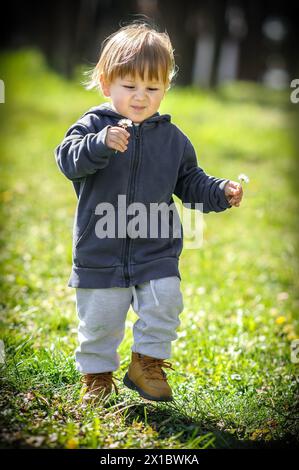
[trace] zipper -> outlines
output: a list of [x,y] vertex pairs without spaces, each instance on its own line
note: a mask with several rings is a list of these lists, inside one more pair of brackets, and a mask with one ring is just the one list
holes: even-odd
[[[132,171],[132,175],[130,184],[129,189],[129,193],[128,206],[134,201],[135,183],[136,177],[140,151],[140,128],[141,124],[135,129],[134,125],[135,139],[135,149],[133,157]],[[129,287],[130,283],[129,264],[129,252],[130,246],[133,240],[126,235],[125,245],[124,260],[124,269],[125,287]]]

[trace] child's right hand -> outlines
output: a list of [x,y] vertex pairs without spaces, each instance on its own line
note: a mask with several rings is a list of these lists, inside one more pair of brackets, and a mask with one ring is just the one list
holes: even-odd
[[128,142],[129,136],[130,138],[130,133],[128,132],[123,128],[115,126],[113,126],[108,128],[106,136],[105,143],[108,147],[114,149],[118,151],[123,152],[127,150]]

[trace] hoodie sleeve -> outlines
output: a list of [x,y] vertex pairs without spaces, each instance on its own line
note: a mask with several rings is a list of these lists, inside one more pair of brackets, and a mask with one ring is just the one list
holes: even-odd
[[107,131],[110,126],[107,126],[97,133],[91,133],[89,129],[83,124],[79,122],[70,127],[65,136],[61,144],[55,148],[55,156],[57,164],[64,175],[69,179],[75,181],[90,174],[94,173],[98,170],[104,168],[108,165],[110,157],[114,154],[115,150],[110,148],[105,145],[105,140]]
[[224,193],[224,186],[230,180],[217,178],[207,175],[197,164],[197,160],[194,148],[188,139],[187,139],[175,189],[174,194],[180,198],[183,203],[190,203],[192,210],[196,208],[195,203],[203,203],[203,212],[207,213],[212,211],[216,212],[220,212],[232,207],[227,200]]

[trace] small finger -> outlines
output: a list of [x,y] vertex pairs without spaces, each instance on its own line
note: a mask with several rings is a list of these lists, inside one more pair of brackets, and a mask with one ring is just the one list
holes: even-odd
[[232,205],[236,205],[237,201],[233,198],[228,202]]
[[128,140],[122,140],[121,142],[121,146],[122,145],[126,147],[128,146]]
[[128,136],[122,132],[125,130],[121,128],[116,128],[111,134],[111,140],[113,140],[115,142],[121,143],[125,145],[128,143]]
[[233,196],[237,194],[238,192],[238,191],[232,188],[230,188],[228,194],[229,196]]
[[121,152],[125,152],[127,150],[127,146],[125,145],[121,145]]
[[115,142],[112,146],[112,148],[119,152],[123,152],[123,147],[120,145],[116,143]]
[[117,143],[117,144],[122,146],[126,146],[128,143],[127,139],[123,136],[122,136],[119,135],[114,138],[114,142]]
[[122,142],[127,143],[129,138],[129,136],[123,134],[118,137],[120,137]]
[[120,130],[120,135],[121,135],[126,139],[124,140],[128,140],[129,136],[130,138],[130,133],[123,128],[118,128],[119,132]]
[[122,142],[117,139],[113,139],[112,142],[114,148],[122,152],[126,150],[127,149],[127,145],[126,144]]

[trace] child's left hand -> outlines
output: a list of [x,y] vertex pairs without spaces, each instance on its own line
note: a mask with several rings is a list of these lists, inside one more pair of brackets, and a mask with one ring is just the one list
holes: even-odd
[[243,196],[243,189],[241,184],[233,181],[228,181],[225,186],[224,189],[225,195],[228,201],[232,206],[236,206],[239,207],[241,201]]

